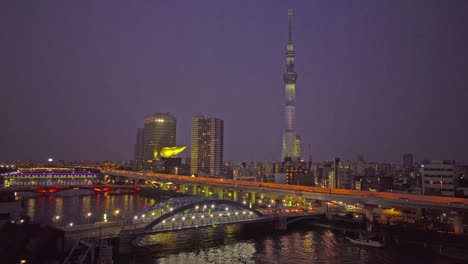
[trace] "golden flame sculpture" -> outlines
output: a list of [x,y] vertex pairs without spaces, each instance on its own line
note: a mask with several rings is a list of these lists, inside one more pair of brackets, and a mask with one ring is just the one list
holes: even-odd
[[159,153],[161,157],[168,158],[173,157],[179,154],[184,151],[187,147],[185,146],[178,147],[174,146],[175,147],[163,147],[160,151]]

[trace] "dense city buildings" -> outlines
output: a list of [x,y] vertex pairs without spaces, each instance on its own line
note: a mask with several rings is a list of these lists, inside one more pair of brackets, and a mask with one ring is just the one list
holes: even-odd
[[355,178],[354,176],[355,186],[355,190],[370,191],[375,191],[379,192],[384,191],[391,191],[393,188],[393,177],[389,177],[387,176],[383,177],[363,176],[356,176]]
[[192,118],[191,156],[191,173],[194,174],[213,177],[221,177],[223,174],[223,148],[224,122],[222,119],[206,117],[200,115]]
[[296,139],[296,102],[295,93],[296,81],[298,76],[294,69],[295,61],[294,63],[295,58],[294,47],[292,40],[292,33],[291,24],[292,10],[288,10],[289,28],[289,35],[287,47],[286,58],[286,73],[283,74],[283,78],[285,85],[285,91],[286,99],[284,113],[284,125],[282,149],[282,159],[283,161],[287,159],[294,160],[298,160],[297,151],[298,147],[296,145],[297,140]]
[[450,196],[454,196],[457,183],[456,175],[455,170],[455,161],[445,160],[432,160],[428,161],[424,161],[421,166],[422,186],[422,193],[426,195],[435,195]]

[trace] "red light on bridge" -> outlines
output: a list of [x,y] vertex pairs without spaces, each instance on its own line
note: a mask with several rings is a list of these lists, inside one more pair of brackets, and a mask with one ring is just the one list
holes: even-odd
[[55,193],[61,190],[57,188],[51,188],[50,190],[49,188],[49,193]]
[[108,192],[113,190],[113,188],[111,187],[104,187],[100,188],[98,187],[95,187],[91,188],[93,191],[101,193],[102,192]]

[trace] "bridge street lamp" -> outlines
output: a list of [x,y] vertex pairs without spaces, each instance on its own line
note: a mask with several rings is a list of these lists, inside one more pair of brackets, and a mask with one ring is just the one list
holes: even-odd
[[118,221],[118,216],[120,212],[120,210],[118,209],[114,211],[114,214],[116,222]]
[[60,218],[59,214],[58,216],[57,214],[56,216],[52,218],[52,219],[56,226],[57,225],[58,225]]
[[88,212],[86,215],[88,225],[90,222],[90,218],[92,214],[91,212]]

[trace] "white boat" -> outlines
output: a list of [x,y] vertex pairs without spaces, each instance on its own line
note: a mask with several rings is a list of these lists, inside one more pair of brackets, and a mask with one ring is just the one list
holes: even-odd
[[383,247],[384,245],[384,244],[378,241],[368,239],[364,238],[361,238],[353,239],[349,237],[346,237],[346,239],[350,241],[350,242],[354,244],[367,246],[376,247]]

